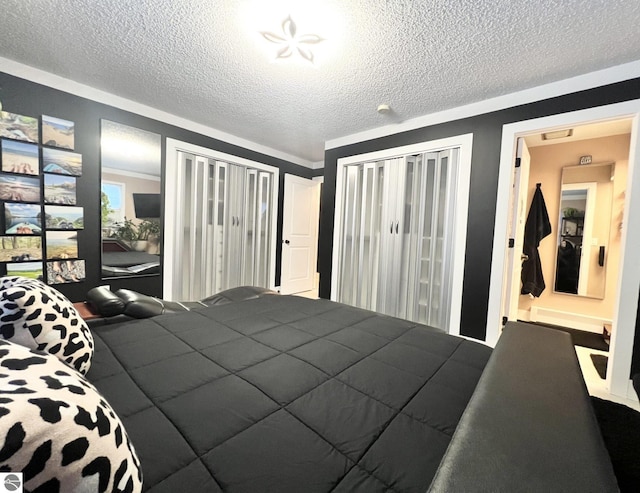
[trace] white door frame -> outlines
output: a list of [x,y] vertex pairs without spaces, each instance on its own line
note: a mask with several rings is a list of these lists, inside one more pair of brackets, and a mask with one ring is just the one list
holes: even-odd
[[473,134],[469,133],[456,136],[358,155],[338,159],[337,166],[333,248],[331,291],[331,300],[337,301],[337,287],[339,282],[340,256],[340,241],[342,229],[343,185],[344,168],[350,164],[384,160],[416,153],[421,153],[459,147],[459,160],[457,172],[456,193],[457,207],[456,211],[453,237],[451,302],[450,312],[449,333],[455,335],[460,335],[460,327],[462,303],[462,289],[463,285],[467,227]]
[[536,119],[523,121],[503,126],[501,153],[497,192],[493,250],[488,304],[486,342],[494,346],[501,334],[501,307],[502,285],[505,272],[507,253],[507,218],[509,211],[500,208],[500,204],[508,204],[509,200],[512,162],[515,158],[517,138],[542,131],[557,130],[583,124],[622,119],[632,119],[627,185],[621,239],[621,250],[620,271],[617,284],[617,300],[614,309],[614,328],[611,341],[606,387],[611,394],[634,399],[634,395],[629,376],[633,346],[640,280],[640,263],[634,257],[640,249],[640,141],[638,137],[640,118],[640,100],[625,102]]
[[502,301],[502,315],[507,316],[509,320],[516,319],[518,310],[518,304],[520,296],[523,258],[524,235],[527,216],[528,194],[531,156],[524,138],[518,138],[516,154],[520,161],[520,167],[512,166],[512,185],[508,212],[508,235],[514,242],[514,247],[508,249],[506,262]]

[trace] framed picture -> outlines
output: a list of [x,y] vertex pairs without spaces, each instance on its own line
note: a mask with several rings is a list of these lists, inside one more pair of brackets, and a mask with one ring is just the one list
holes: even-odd
[[84,280],[86,276],[85,271],[85,260],[58,260],[56,261],[47,262],[47,284],[59,284],[80,282]]
[[46,257],[48,260],[59,259],[74,259],[78,257],[77,231],[46,231]]
[[0,137],[4,137],[16,140],[27,142],[38,143],[38,134],[39,130],[38,119],[22,115],[1,111],[0,112]]
[[45,226],[47,229],[70,230],[84,229],[83,218],[83,207],[62,206],[52,205],[45,205]]
[[40,203],[40,178],[31,176],[0,173],[0,200],[5,201],[14,201],[31,202]]
[[39,236],[0,236],[0,262],[28,262],[38,260],[42,260],[42,238]]
[[73,177],[62,175],[44,174],[44,202],[47,204],[70,205],[74,205],[77,203],[76,192],[76,179]]
[[23,262],[19,263],[10,263],[6,265],[7,271],[7,276],[19,276],[34,279],[40,280],[44,280],[43,275],[43,266],[42,262]]
[[5,234],[14,235],[38,235],[42,233],[41,212],[41,205],[5,202],[4,204],[5,220]]
[[74,148],[74,131],[75,123],[73,122],[45,115],[42,115],[42,141],[43,145],[73,150]]
[[2,139],[1,143],[2,147],[2,171],[14,173],[33,175],[38,175],[40,171],[39,168],[39,153],[37,145],[18,142]]
[[43,148],[43,171],[46,173],[50,173],[63,175],[80,176],[82,173],[82,158],[81,154],[71,152],[62,150],[47,148]]

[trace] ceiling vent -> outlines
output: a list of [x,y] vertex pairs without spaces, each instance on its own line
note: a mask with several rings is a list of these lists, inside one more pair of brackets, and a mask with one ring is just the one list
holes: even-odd
[[566,130],[561,130],[543,133],[542,136],[542,140],[550,140],[562,138],[571,137],[573,134],[573,129],[564,129]]

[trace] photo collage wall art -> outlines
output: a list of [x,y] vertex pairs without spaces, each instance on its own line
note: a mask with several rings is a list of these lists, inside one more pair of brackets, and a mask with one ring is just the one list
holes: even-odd
[[75,124],[71,121],[45,115],[39,119],[0,110],[0,204],[5,213],[0,216],[0,274],[40,279],[48,284],[57,284],[79,282],[85,279],[85,261],[79,258],[78,241],[78,231],[84,229],[84,208],[77,205],[76,190],[76,178],[82,175],[82,155],[74,151]]

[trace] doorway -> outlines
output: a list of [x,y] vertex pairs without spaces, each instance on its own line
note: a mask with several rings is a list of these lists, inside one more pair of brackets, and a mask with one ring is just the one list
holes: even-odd
[[[604,324],[611,324],[617,295],[616,287],[619,270],[621,229],[627,176],[631,120],[616,121],[579,126],[569,129],[571,136],[543,140],[540,133],[523,137],[530,159],[527,184],[523,186],[526,198],[522,216],[526,215],[532,201],[532,196],[538,185],[548,213],[551,233],[540,241],[538,252],[545,289],[536,296],[522,296],[519,291],[521,273],[520,262],[514,263],[511,274],[516,292],[508,299],[514,306],[505,311],[513,319],[564,326],[574,329],[602,334]],[[591,163],[578,164],[581,158]],[[530,266],[525,262],[524,266],[525,274]]]
[[629,377],[640,283],[640,269],[637,262],[633,261],[632,254],[640,245],[640,233],[638,229],[640,222],[640,179],[634,170],[638,163],[638,121],[640,113],[640,100],[511,124],[503,126],[503,134],[498,188],[496,217],[487,327],[487,342],[495,344],[500,335],[508,277],[514,273],[507,261],[508,244],[507,233],[510,213],[507,206],[511,196],[511,176],[518,138],[595,123],[600,123],[626,119],[631,122],[627,183],[621,220],[619,274],[615,280],[617,296],[613,305],[613,332],[611,340],[611,354],[605,387],[609,393],[625,398],[634,396]]

